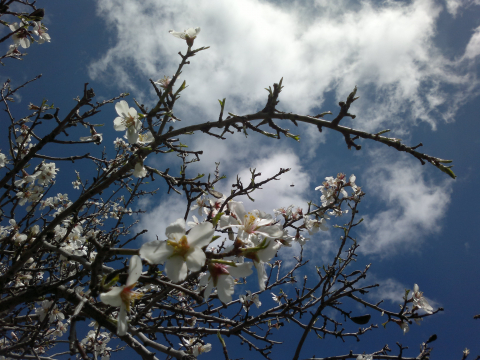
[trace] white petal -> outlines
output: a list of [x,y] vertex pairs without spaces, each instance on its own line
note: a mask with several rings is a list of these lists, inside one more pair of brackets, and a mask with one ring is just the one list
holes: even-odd
[[269,242],[267,248],[258,251],[257,254],[260,260],[264,262],[268,262],[269,261],[274,257],[278,250],[281,246],[282,245],[274,240],[269,240]]
[[254,265],[257,271],[258,280],[259,284],[260,290],[265,290],[265,282],[267,281],[268,277],[266,273],[264,263],[262,262],[254,262]]
[[192,228],[188,235],[188,241],[191,246],[200,247],[207,246],[212,239],[214,233],[214,229],[212,223],[206,222],[198,225]]
[[[200,32],[200,28],[189,28],[186,32],[185,31],[186,35],[190,38],[192,38],[196,37],[196,35]],[[196,30],[198,29],[198,33]]]
[[118,115],[123,118],[125,117],[129,110],[129,108],[128,104],[125,100],[121,100],[115,104],[115,108],[117,112]]
[[204,296],[205,300],[208,300],[212,292],[213,288],[213,281],[211,278],[207,285],[205,289]]
[[124,286],[120,286],[122,287],[116,287],[110,290],[109,292],[100,294],[100,300],[105,304],[117,307],[122,305],[123,303],[121,299],[120,294],[124,288]]
[[140,123],[137,118],[137,112],[134,107],[130,107],[127,112],[129,117],[130,117],[135,119],[135,127],[138,127],[138,123]]
[[141,275],[142,271],[142,263],[141,259],[138,255],[134,255],[130,260],[129,269],[129,275],[126,282],[126,286],[129,286],[137,282],[137,281]]
[[155,240],[155,241],[150,242],[143,244],[139,251],[140,256],[144,259],[151,264],[163,264],[173,252],[173,248],[168,245],[166,241]]
[[413,292],[415,293],[419,292],[419,286],[416,284],[414,284]]
[[244,222],[245,217],[247,214],[242,203],[238,202],[230,202],[229,205],[229,209],[234,212],[241,223],[243,224]]
[[201,269],[205,263],[206,259],[206,257],[204,251],[198,247],[195,247],[191,253],[187,255],[186,262],[187,266],[189,270],[193,271],[197,271]]
[[174,36],[178,38],[185,39],[185,33],[183,32],[178,32],[171,30],[170,29],[169,33]]
[[232,301],[232,296],[234,292],[234,280],[232,276],[228,275],[221,275],[218,277],[217,286],[217,293],[219,298],[222,302],[226,304]]
[[203,287],[207,286],[209,282],[211,279],[211,277],[209,273],[205,273],[200,279],[199,284],[202,288]]
[[128,140],[130,144],[136,144],[138,141],[138,134],[137,130],[133,127],[128,127],[127,130],[126,135]]
[[227,215],[222,215],[220,219],[219,224],[220,228],[225,228],[234,225],[239,225],[239,223],[236,219],[231,216]]
[[117,131],[122,131],[126,130],[126,128],[124,124],[124,118],[120,117],[118,117],[114,119],[114,129]]
[[251,262],[247,262],[245,263],[239,264],[238,263],[236,267],[232,266],[229,266],[228,270],[231,276],[235,278],[247,277],[251,275],[253,272],[252,267],[253,263]]
[[128,327],[127,320],[127,314],[126,307],[122,302],[122,306],[120,308],[117,321],[117,335],[119,336],[123,336],[127,334]]
[[185,235],[186,229],[186,224],[184,218],[179,218],[181,219],[178,219],[167,227],[165,233],[167,237],[167,238],[178,241],[181,237]]
[[268,237],[275,238],[279,238],[283,236],[284,235],[284,231],[282,230],[280,226],[275,225],[273,226],[265,226],[261,227],[254,232],[258,233]]
[[182,281],[186,278],[188,269],[187,265],[181,256],[175,256],[168,259],[165,265],[165,270],[168,277],[175,283]]

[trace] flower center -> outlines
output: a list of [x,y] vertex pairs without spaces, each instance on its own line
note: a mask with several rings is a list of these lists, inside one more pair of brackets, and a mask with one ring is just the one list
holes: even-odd
[[180,256],[184,258],[185,259],[190,249],[190,246],[186,235],[183,235],[181,239],[177,242],[173,240],[167,240],[168,245],[172,246],[174,250],[173,251],[173,255],[172,253],[171,257],[176,256]]
[[244,227],[244,231],[250,234],[254,232],[256,230],[257,226],[256,221],[257,223],[257,219],[253,214],[249,213],[245,215]]
[[135,283],[129,286],[125,286],[120,295],[122,301],[126,306],[127,311],[130,312],[130,305],[132,301],[136,299],[139,299],[144,295],[138,292],[132,291],[135,285]]
[[124,123],[127,128],[129,128],[135,126],[135,118],[132,116],[127,114],[125,118],[124,119]]

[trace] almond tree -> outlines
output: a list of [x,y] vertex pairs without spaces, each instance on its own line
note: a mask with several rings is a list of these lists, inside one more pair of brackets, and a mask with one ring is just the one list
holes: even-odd
[[[242,344],[262,357],[272,359],[271,350],[281,344],[276,338],[277,329],[287,326],[302,332],[298,344],[288,349],[293,359],[305,358],[302,348],[308,336],[361,339],[365,333],[378,330],[369,313],[378,312],[385,316],[384,326],[395,323],[406,333],[412,324],[443,310],[430,307],[416,283],[412,292],[406,291],[400,310],[392,310],[382,304],[367,301],[365,295],[377,285],[366,280],[370,265],[359,269],[355,262],[361,241],[353,234],[362,221],[358,215],[364,194],[354,175],[339,174],[327,177],[317,189],[321,198],[299,207],[288,204],[270,214],[261,209],[248,212],[238,200],[242,196],[249,197],[291,169],[281,169],[271,178],[262,178],[258,169],[251,169],[251,179],[236,179],[230,194],[221,194],[214,188],[222,178],[218,164],[215,174],[192,176],[188,164],[202,160],[202,149],[189,150],[178,140],[181,135],[202,133],[227,141],[238,133],[255,133],[285,141],[300,140],[286,126],[306,123],[320,131],[327,129],[343,137],[348,148],[361,149],[360,141],[381,143],[398,151],[409,153],[423,164],[429,163],[455,179],[448,161],[419,152],[418,146],[409,146],[380,132],[373,134],[340,125],[345,117],[356,118],[349,111],[357,96],[356,86],[340,105],[340,110],[333,120],[323,119],[330,111],[313,116],[283,112],[276,109],[283,86],[282,79],[268,88],[264,109],[252,114],[225,114],[226,100],[220,100],[219,118],[195,125],[181,126],[175,114],[176,105],[187,84],[178,79],[185,65],[194,66],[194,56],[208,56],[208,47],[194,48],[194,41],[201,31],[198,27],[170,34],[186,41],[187,49],[179,52],[180,62],[174,76],[149,81],[159,100],[147,106],[127,99],[125,94],[100,102],[95,101],[95,93],[87,84],[71,109],[63,110],[47,103],[31,104],[26,110],[12,105],[12,96],[40,76],[14,88],[7,79],[0,92],[4,111],[10,122],[4,129],[0,159],[1,213],[0,242],[0,356],[7,359],[109,358],[128,346],[143,359],[172,358],[183,359],[194,358],[216,346],[222,347],[225,358],[239,357],[236,344]],[[0,2],[1,23],[11,30],[0,42],[12,42],[2,60],[22,59],[21,51],[35,42],[40,44],[51,41],[41,20],[45,12],[26,0],[4,1]],[[136,231],[133,215],[143,213],[136,204],[143,197],[157,194],[148,183],[162,183],[162,191],[175,192],[185,197],[188,206],[155,242],[140,243],[141,236],[148,230]],[[314,276],[298,278],[302,268],[314,260],[305,257],[303,246],[315,232],[328,230],[333,221],[338,222],[338,251],[328,264],[317,264]],[[436,334],[421,340],[420,352],[414,357],[405,356],[402,344],[394,353],[385,345],[372,354],[345,353],[328,359],[428,359]],[[89,168],[92,176],[84,177],[85,170],[78,171],[73,187],[77,192],[61,194],[57,189],[65,161]],[[103,143],[96,115],[102,110],[113,116],[105,131],[125,131],[125,137],[104,146],[110,149],[96,152],[91,148]],[[158,169],[146,164],[146,157],[170,157],[174,155],[181,159],[180,176],[162,168]],[[295,264],[286,268],[276,256],[295,243],[299,244]],[[357,314],[342,302],[346,299],[365,305],[365,313]],[[91,135],[73,138],[69,130],[82,124]],[[260,307],[262,300],[272,296],[277,305],[267,309]],[[24,6],[25,12],[10,12],[13,3]],[[193,222],[187,222],[194,209],[199,211]],[[344,321],[338,322],[330,314],[337,312]],[[73,151],[80,144],[85,146],[85,152]],[[53,150],[58,156],[46,155]],[[90,332],[85,325],[95,326]]]

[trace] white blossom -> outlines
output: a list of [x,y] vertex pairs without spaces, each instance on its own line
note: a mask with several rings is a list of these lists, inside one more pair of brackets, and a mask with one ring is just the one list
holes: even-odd
[[188,235],[186,235],[186,225],[185,220],[181,218],[168,226],[166,230],[167,241],[161,241],[157,240],[143,244],[140,250],[140,256],[151,264],[163,264],[166,260],[165,269],[168,277],[174,282],[179,282],[186,278],[188,270],[197,271],[205,264],[206,257],[202,247],[208,245],[212,239],[214,232],[213,225],[209,222],[202,223],[191,229]]
[[140,293],[132,291],[142,272],[142,263],[139,256],[135,255],[130,260],[129,269],[129,273],[125,286],[115,287],[108,292],[100,294],[100,298],[103,303],[113,306],[120,307],[117,323],[117,335],[121,336],[126,335],[128,327],[127,322],[127,314],[130,310],[131,302],[136,299],[140,298],[142,296]]

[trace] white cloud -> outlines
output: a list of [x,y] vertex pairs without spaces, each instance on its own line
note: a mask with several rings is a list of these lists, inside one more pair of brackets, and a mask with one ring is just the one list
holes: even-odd
[[140,204],[140,207],[149,211],[140,216],[140,222],[136,226],[136,231],[141,231],[148,228],[148,232],[142,236],[143,242],[157,240],[157,235],[159,240],[166,240],[165,231],[167,226],[179,218],[183,218],[186,210],[186,201],[181,197],[183,196],[173,193],[163,197],[158,205],[152,207],[147,209],[145,205],[152,205],[151,201],[149,204],[144,202]]
[[470,59],[474,58],[479,55],[480,55],[480,26],[475,29],[473,34],[466,48],[465,52],[464,57]]
[[453,17],[457,16],[458,12],[464,10],[473,5],[480,5],[480,0],[446,0],[446,4],[447,10]]
[[346,1],[329,2],[323,1],[274,4],[255,0],[236,2],[209,0],[165,2],[125,0],[104,0],[98,2],[98,12],[109,25],[117,29],[118,39],[115,45],[107,51],[104,57],[90,66],[90,73],[93,78],[109,75],[119,86],[134,91],[137,97],[147,97],[152,94],[145,90],[147,77],[155,79],[173,73],[179,60],[176,51],[186,49],[184,42],[167,34],[170,29],[181,30],[194,26],[202,26],[202,31],[196,41],[195,46],[212,46],[205,52],[198,54],[184,70],[182,77],[191,87],[183,94],[182,102],[189,108],[183,113],[196,115],[193,121],[215,118],[219,114],[216,99],[227,97],[227,111],[238,113],[258,111],[264,104],[267,96],[264,87],[271,85],[283,76],[285,87],[279,108],[305,114],[322,105],[326,91],[334,91],[336,99],[344,99],[357,83],[362,99],[356,103],[355,113],[363,119],[358,125],[366,129],[376,129],[390,122],[399,120],[399,113],[412,120],[420,119],[435,126],[439,119],[452,120],[458,105],[444,89],[444,85],[451,85],[465,98],[464,86],[472,81],[456,63],[447,61],[434,45],[436,22],[442,8],[432,0],[417,0],[410,2],[389,1],[375,6],[373,1],[354,3]]
[[[365,229],[360,232],[358,238],[361,245],[359,252],[366,254],[377,254],[383,257],[392,256],[400,249],[404,251],[418,251],[426,235],[438,232],[441,227],[441,221],[445,216],[448,206],[452,189],[452,181],[443,179],[441,183],[426,182],[423,168],[419,165],[400,161],[394,162],[377,152],[371,154],[375,159],[375,164],[365,172],[366,186],[366,192],[368,196],[378,200],[377,203],[385,204],[386,209],[364,216],[365,220],[361,226]],[[356,181],[362,183],[361,179]]]
[[[381,300],[388,301],[394,306],[403,305],[404,302],[405,290],[409,290],[408,299],[412,298],[413,284],[406,285],[395,279],[391,278],[381,278],[376,274],[370,272],[367,278],[369,280],[364,280],[364,282],[368,282],[369,284],[376,283],[381,286],[370,289],[367,297],[374,303],[381,301]],[[441,306],[438,302],[428,297],[428,293],[424,295],[430,305],[435,309]],[[419,283],[420,291],[425,290]],[[418,312],[423,314],[423,309]]]

